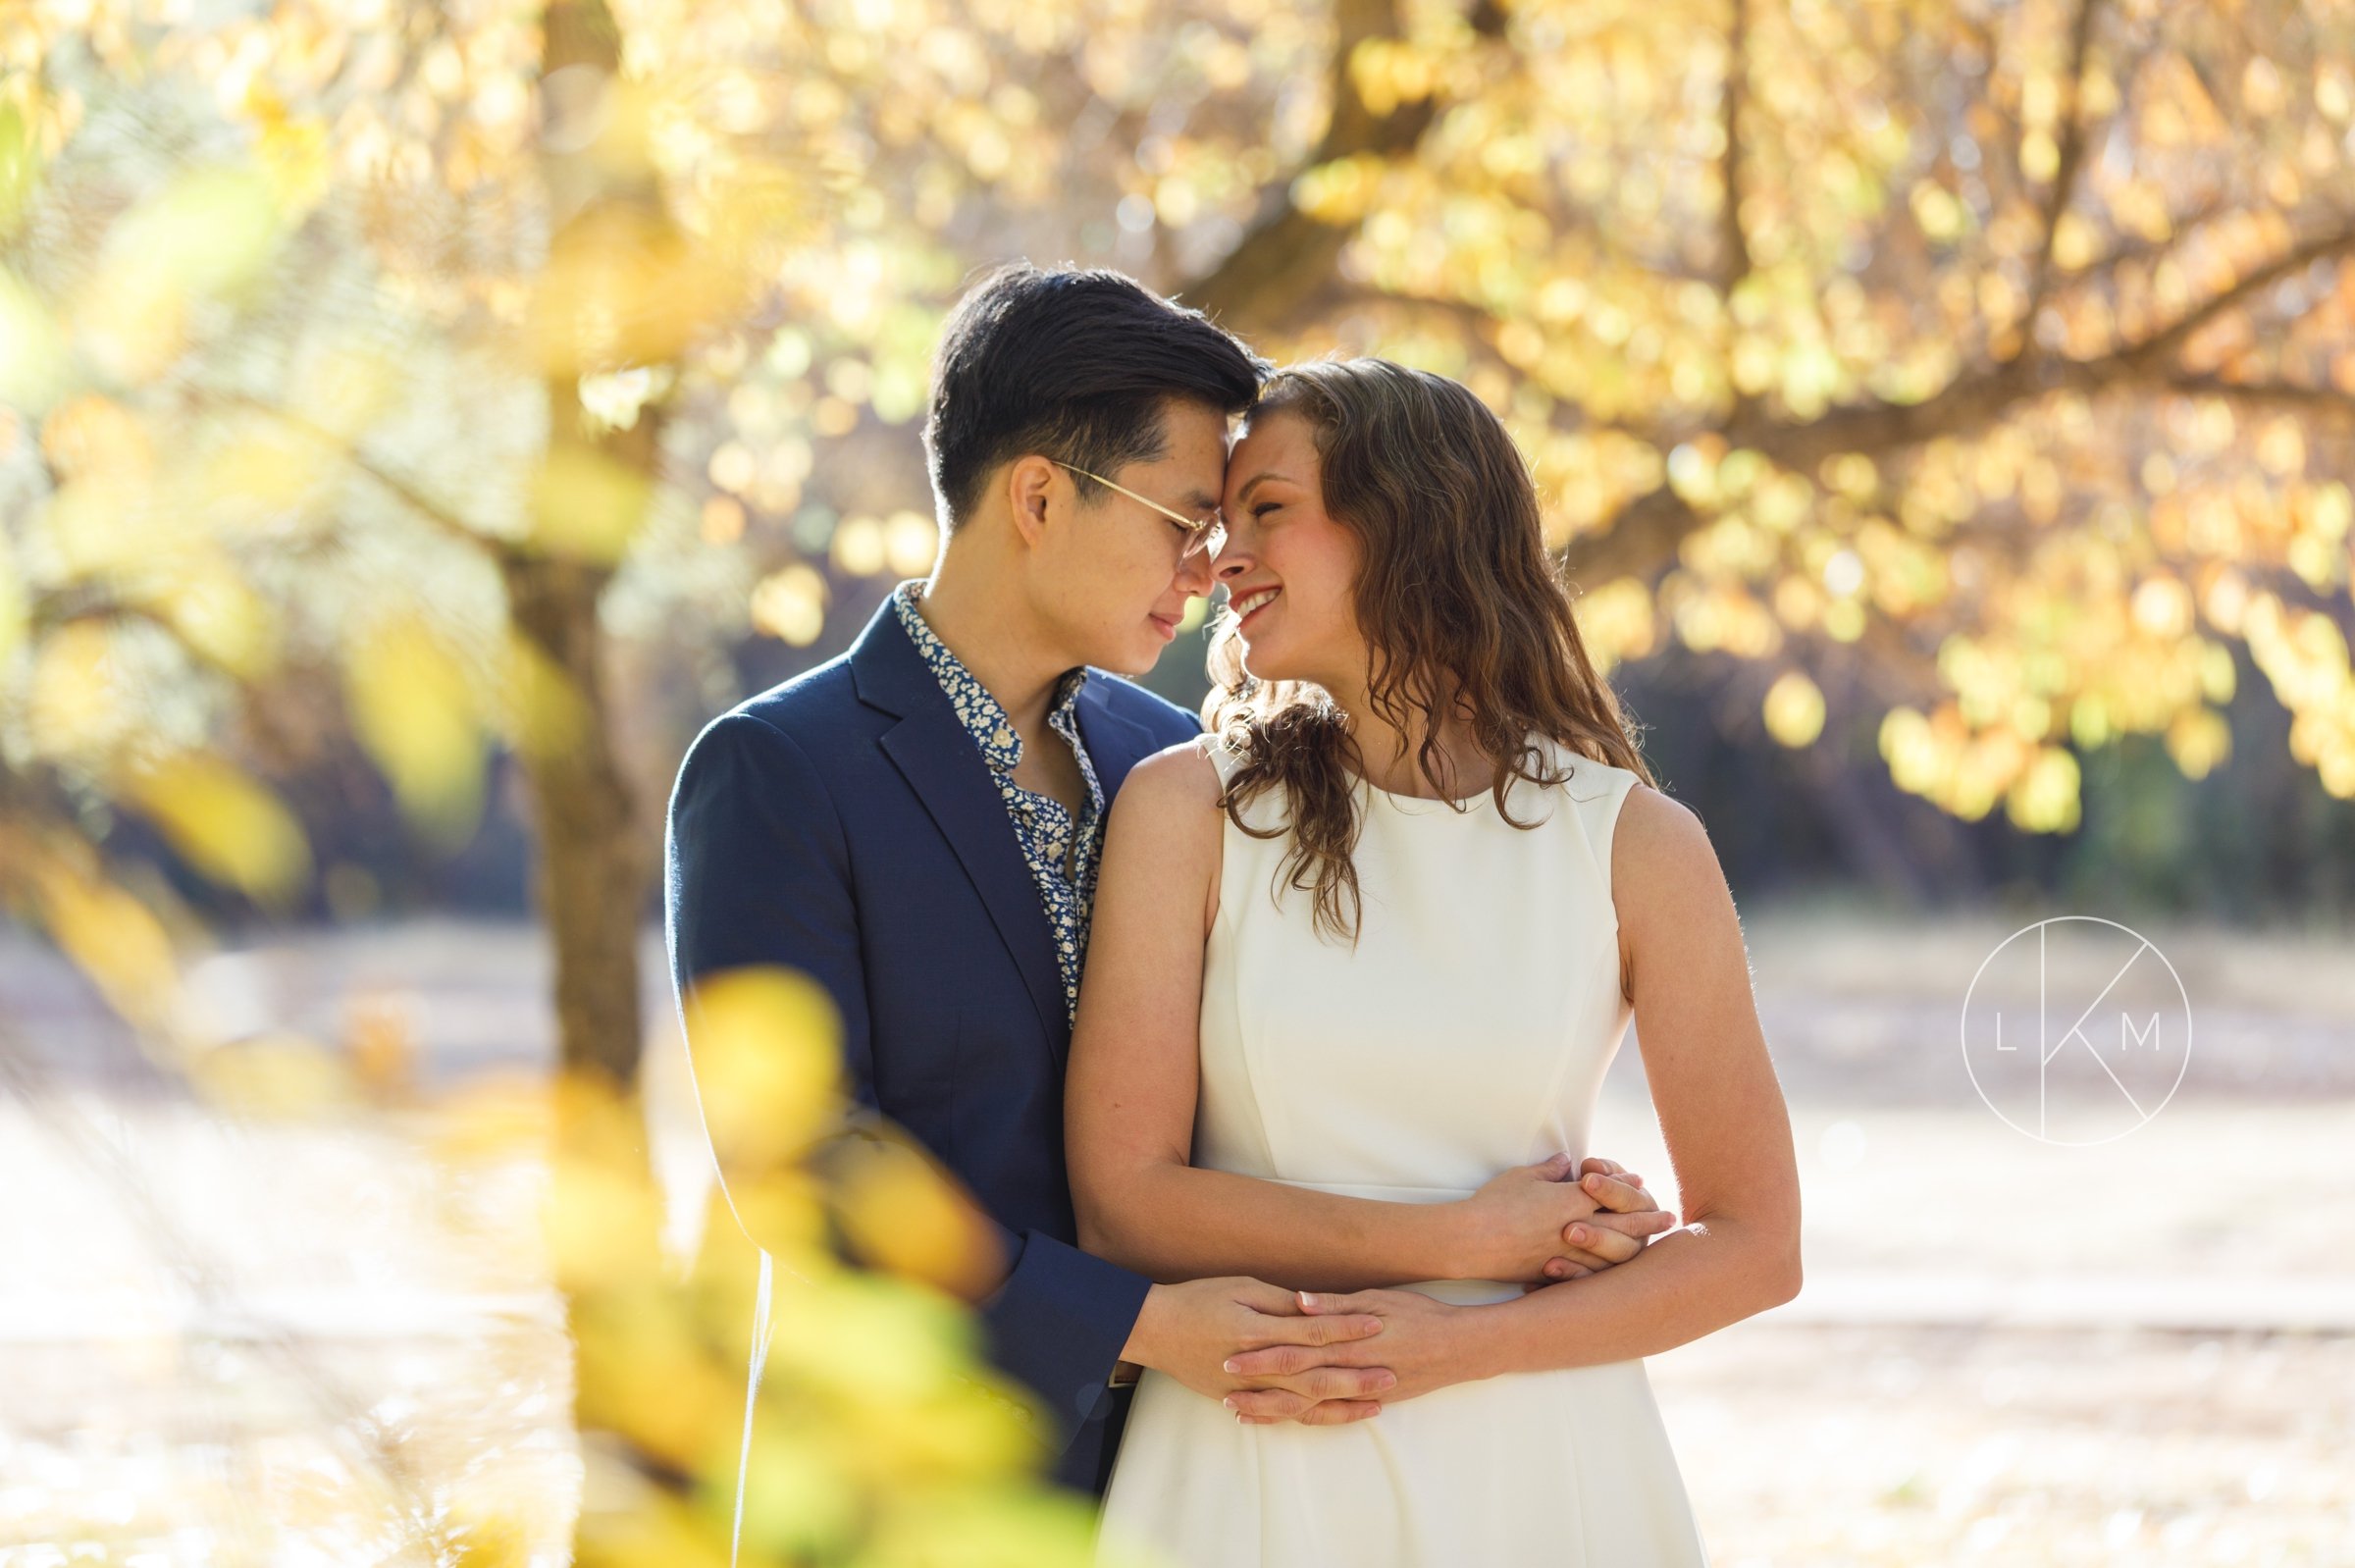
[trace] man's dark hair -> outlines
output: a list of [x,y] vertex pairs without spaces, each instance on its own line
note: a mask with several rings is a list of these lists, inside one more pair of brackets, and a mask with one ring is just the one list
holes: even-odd
[[[1035,453],[1109,476],[1125,463],[1155,460],[1167,453],[1163,407],[1171,399],[1191,400],[1232,415],[1249,406],[1271,366],[1200,312],[1161,298],[1125,274],[1107,270],[1042,270],[1023,262],[1002,266],[979,281],[951,312],[936,356],[925,444],[933,486],[952,529],[971,513],[986,476],[1005,462]],[[1073,475],[1082,499],[1105,493],[1094,481]]]

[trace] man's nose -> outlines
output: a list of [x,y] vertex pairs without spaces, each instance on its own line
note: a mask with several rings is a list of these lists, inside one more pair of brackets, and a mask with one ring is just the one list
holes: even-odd
[[1189,597],[1207,597],[1212,590],[1214,578],[1214,564],[1211,552],[1205,549],[1184,556],[1180,563],[1177,583]]

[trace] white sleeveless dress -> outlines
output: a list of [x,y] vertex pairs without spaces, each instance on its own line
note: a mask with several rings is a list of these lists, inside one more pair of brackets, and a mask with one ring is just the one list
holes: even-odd
[[[1313,932],[1308,893],[1270,894],[1286,845],[1225,826],[1219,908],[1205,951],[1196,1164],[1354,1196],[1419,1203],[1463,1198],[1502,1170],[1564,1152],[1586,1157],[1592,1109],[1632,1014],[1619,992],[1618,925],[1609,884],[1612,826],[1636,775],[1539,742],[1570,780],[1550,790],[1516,782],[1511,814],[1543,825],[1517,830],[1484,794],[1467,809],[1360,786],[1362,928],[1356,948]],[[1337,1427],[1243,1426],[1220,1403],[1151,1371],[1138,1387],[1102,1514],[1103,1560],[1155,1559],[1178,1568],[1470,1568],[1542,1563],[1553,1568],[1683,1568],[1708,1561],[1642,1360],[1508,1375],[1398,1401],[1371,1420]],[[1510,1282],[1451,1281],[1406,1286],[1456,1304],[1492,1303],[1520,1293]],[[1283,819],[1277,797],[1263,794],[1248,810],[1255,827]],[[1225,779],[1234,760],[1207,737],[1203,744]]]

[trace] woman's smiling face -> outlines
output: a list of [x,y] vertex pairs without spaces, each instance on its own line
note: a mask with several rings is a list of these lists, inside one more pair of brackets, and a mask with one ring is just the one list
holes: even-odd
[[1320,684],[1363,677],[1368,653],[1352,605],[1362,548],[1353,533],[1325,510],[1320,461],[1310,421],[1295,413],[1275,410],[1253,419],[1230,453],[1223,506],[1230,533],[1214,568],[1229,594],[1249,673],[1265,681],[1310,681]]

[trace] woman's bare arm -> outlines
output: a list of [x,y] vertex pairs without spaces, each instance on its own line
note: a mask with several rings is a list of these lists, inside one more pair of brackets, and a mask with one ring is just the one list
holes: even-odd
[[[1431,1206],[1350,1198],[1190,1165],[1199,1079],[1199,1025],[1205,940],[1216,909],[1224,823],[1215,769],[1197,746],[1187,743],[1139,763],[1122,786],[1108,827],[1067,1083],[1067,1151],[1082,1247],[1162,1281],[1242,1274],[1320,1290],[1346,1290],[1441,1278],[1537,1278],[1547,1252],[1567,1251],[1561,1229],[1594,1211],[1593,1195],[1558,1179],[1501,1177],[1474,1199]],[[1532,1257],[1510,1274],[1485,1272],[1521,1253]]]
[[1758,1019],[1738,915],[1706,831],[1691,810],[1640,785],[1623,804],[1614,839],[1612,883],[1643,1063],[1681,1192],[1685,1228],[1663,1237],[1624,1267],[1474,1312],[1472,1338],[1486,1350],[1470,1375],[1606,1363],[1656,1354],[1792,1299],[1802,1283],[1800,1191],[1789,1119]]

